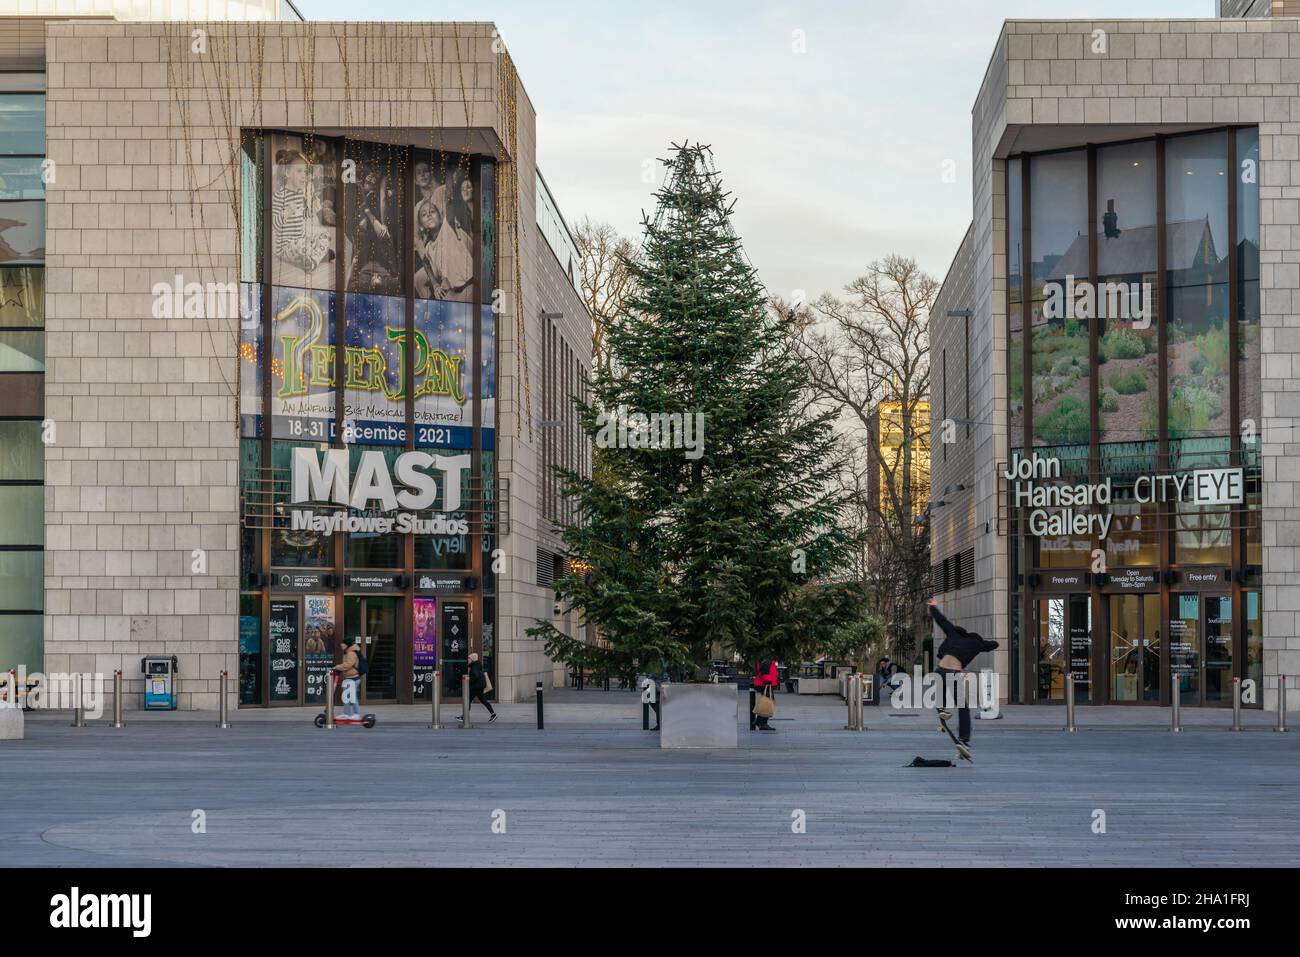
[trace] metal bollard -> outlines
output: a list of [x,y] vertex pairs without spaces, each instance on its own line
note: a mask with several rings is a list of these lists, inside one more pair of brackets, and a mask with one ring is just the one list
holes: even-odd
[[439,731],[442,727],[440,721],[441,693],[441,678],[440,671],[434,670],[432,680],[432,709],[431,722],[428,728]]
[[863,730],[864,715],[863,714],[863,675],[860,673],[854,675],[853,692],[854,731],[859,731]]
[[1076,732],[1075,709],[1076,705],[1075,698],[1075,674],[1068,671],[1065,676],[1066,727],[1062,730],[1072,733]]
[[1180,700],[1181,696],[1178,682],[1175,679],[1172,684],[1171,707],[1171,732],[1181,732],[1180,713]]
[[535,682],[537,726],[537,730],[544,730],[544,709],[543,686],[541,681]]
[[1234,677],[1232,680],[1233,687],[1232,722],[1231,730],[1237,732],[1242,731],[1241,714],[1242,694],[1240,678]]
[[461,678],[462,696],[462,728],[467,729],[471,727],[470,708],[469,676],[466,674]]
[[228,671],[223,670],[220,677],[218,718],[217,729],[229,729],[231,726],[229,719],[228,706],[228,681],[229,675]]
[[81,672],[78,671],[73,677],[73,728],[86,728],[86,700],[82,697]]
[[334,694],[338,681],[338,673],[331,670],[329,676],[328,687],[326,697],[326,701],[325,722],[324,727],[328,729],[334,729],[336,725],[334,718]]
[[1278,694],[1278,711],[1277,722],[1274,730],[1277,732],[1287,732],[1285,720],[1286,710],[1286,675],[1279,675]]
[[122,700],[122,674],[121,670],[114,670],[114,702],[112,727],[119,729],[124,728]]
[[854,705],[854,690],[856,683],[857,676],[854,674],[849,674],[845,681],[845,692],[847,712],[847,716],[845,729],[851,731],[856,730],[857,720]]
[[863,682],[865,676],[859,672],[850,676],[851,686],[851,716],[852,731],[864,731]]

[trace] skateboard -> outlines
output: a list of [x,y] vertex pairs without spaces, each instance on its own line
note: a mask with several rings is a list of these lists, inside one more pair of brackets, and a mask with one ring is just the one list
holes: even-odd
[[957,754],[959,758],[973,764],[972,752],[968,746],[961,743],[947,724],[945,719],[941,714],[939,720],[940,726],[940,730],[948,735],[954,746]]

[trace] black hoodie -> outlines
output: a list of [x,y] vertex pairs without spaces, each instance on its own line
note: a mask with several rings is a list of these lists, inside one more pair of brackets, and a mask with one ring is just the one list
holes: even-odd
[[936,652],[936,661],[950,654],[959,661],[963,669],[980,653],[993,650],[999,646],[997,641],[984,639],[978,634],[969,632],[959,626],[953,625],[939,610],[936,606],[930,605],[930,612],[935,622],[944,632],[945,638]]

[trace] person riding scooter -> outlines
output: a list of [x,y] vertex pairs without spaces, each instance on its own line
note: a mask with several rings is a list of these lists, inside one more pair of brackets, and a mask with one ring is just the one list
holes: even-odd
[[338,674],[342,682],[342,690],[341,699],[343,707],[342,717],[345,719],[361,721],[358,693],[361,678],[358,666],[360,658],[360,642],[355,640],[347,648],[342,660],[333,667],[332,671]]

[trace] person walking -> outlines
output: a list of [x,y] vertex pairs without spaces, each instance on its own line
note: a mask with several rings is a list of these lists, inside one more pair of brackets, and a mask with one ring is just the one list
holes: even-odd
[[[996,649],[999,642],[986,639],[950,622],[939,609],[936,601],[933,597],[928,600],[931,617],[946,636],[936,652],[938,660],[936,670],[941,682],[941,703],[938,714],[945,723],[952,715],[951,708],[961,701],[960,695],[952,702],[947,701],[947,674],[961,675],[978,654]],[[969,704],[957,709],[959,718],[958,749],[963,757],[970,759],[971,718]]]
[[353,720],[361,720],[358,693],[361,677],[358,668],[360,657],[360,643],[355,639],[346,649],[343,659],[331,669],[341,678],[342,687],[341,698],[343,708],[342,717]]
[[778,667],[774,660],[764,661],[760,659],[756,664],[753,682],[753,688],[756,693],[755,711],[753,713],[753,728],[762,731],[776,731],[769,724],[770,716],[759,713],[758,709],[763,706],[758,702],[760,698],[774,695],[778,681]]
[[[477,653],[470,653],[468,660],[469,687],[471,707],[474,700],[478,700],[489,712],[489,723],[496,720],[497,714],[485,695],[489,687],[489,681]],[[464,720],[462,715],[457,715],[457,720],[462,721]]]

